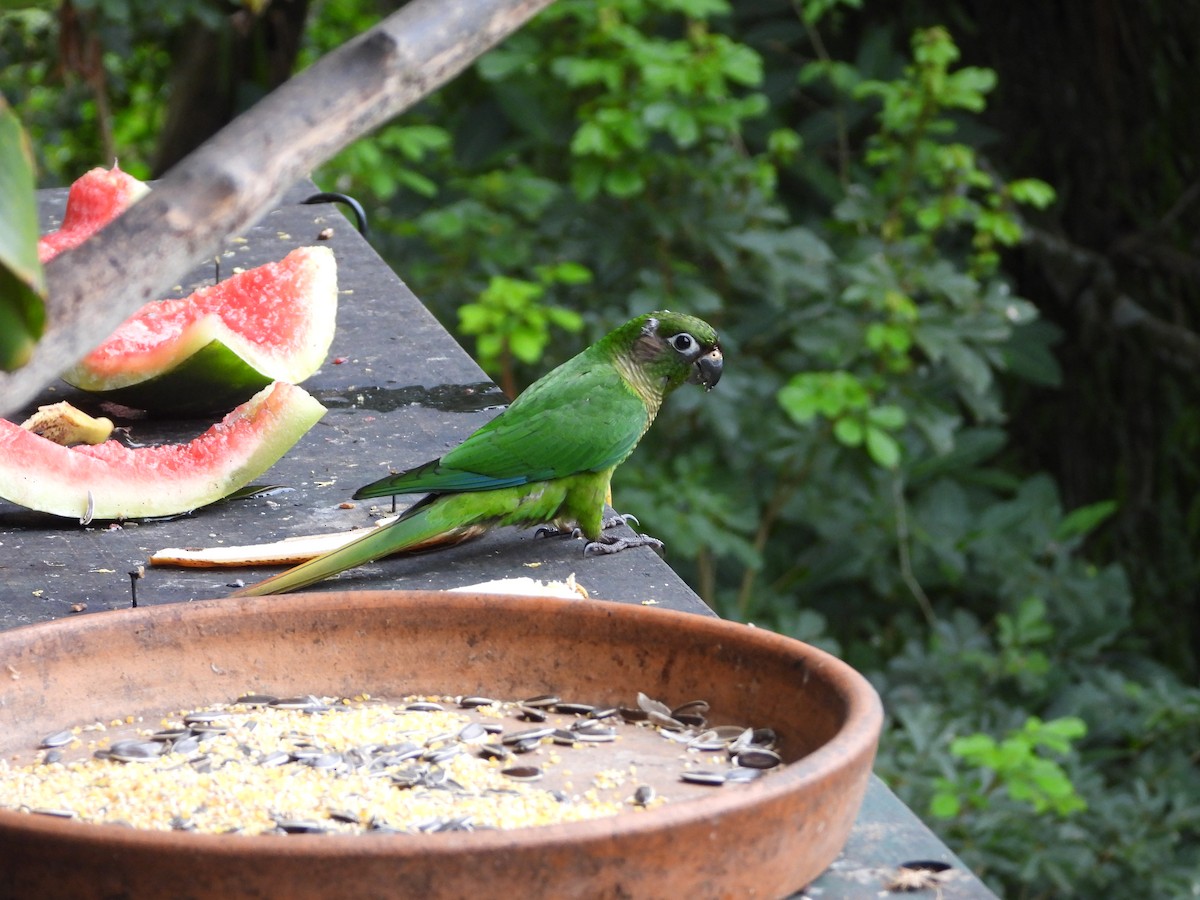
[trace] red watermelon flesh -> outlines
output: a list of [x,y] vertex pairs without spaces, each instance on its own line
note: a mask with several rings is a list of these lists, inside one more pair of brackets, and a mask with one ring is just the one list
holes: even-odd
[[221,282],[198,290],[188,297],[148,303],[121,325],[116,332],[62,377],[83,390],[111,393],[113,399],[130,406],[177,413],[186,411],[186,398],[217,404],[228,394],[236,403],[272,380],[301,382],[322,365],[336,331],[337,279],[335,256],[327,246],[297,247],[282,260],[237,273]]
[[66,208],[61,228],[38,239],[39,260],[44,264],[63,251],[76,247],[115,218],[149,190],[149,186],[121,170],[115,163],[111,171],[98,167],[86,173],[74,182],[69,190]]
[[291,448],[323,415],[326,409],[303,389],[280,381],[268,386],[189,443],[132,448],[111,440],[96,446],[64,447],[6,420],[0,420],[0,497],[31,509],[80,520],[130,518],[179,514],[219,500],[261,475]]

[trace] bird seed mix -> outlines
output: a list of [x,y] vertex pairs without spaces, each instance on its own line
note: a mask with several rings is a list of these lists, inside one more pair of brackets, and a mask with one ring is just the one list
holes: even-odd
[[244,696],[231,703],[172,713],[151,724],[133,716],[74,727],[46,736],[35,751],[0,762],[0,808],[98,823],[117,823],[142,829],[249,834],[280,833],[412,833],[506,829],[591,819],[693,798],[719,786],[751,781],[781,764],[772,729],[707,724],[708,703],[696,700],[673,709],[640,693],[634,706],[602,708],[545,695],[512,702],[483,697],[409,696],[393,702],[362,694],[348,698]]

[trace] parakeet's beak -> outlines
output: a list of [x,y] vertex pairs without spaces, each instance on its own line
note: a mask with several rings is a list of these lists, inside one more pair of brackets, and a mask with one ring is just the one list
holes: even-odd
[[688,380],[691,383],[704,385],[705,390],[711,390],[721,378],[723,363],[722,353],[719,347],[714,347],[713,349],[696,360],[694,370]]

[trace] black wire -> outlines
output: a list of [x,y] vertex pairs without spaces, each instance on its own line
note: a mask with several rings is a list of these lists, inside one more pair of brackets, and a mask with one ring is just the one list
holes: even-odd
[[362,236],[366,237],[368,233],[368,227],[366,214],[361,204],[354,198],[345,194],[334,192],[322,192],[313,195],[303,200],[302,204],[308,205],[324,203],[343,203],[350,207],[354,214],[357,229]]

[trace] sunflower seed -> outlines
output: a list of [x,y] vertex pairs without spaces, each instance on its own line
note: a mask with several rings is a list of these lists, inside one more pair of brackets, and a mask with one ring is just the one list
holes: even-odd
[[281,819],[276,821],[277,828],[282,832],[288,834],[312,834],[327,833],[332,830],[327,826],[314,820],[301,820]]
[[606,743],[616,741],[617,733],[615,729],[605,729],[601,730],[593,729],[592,730],[575,732],[575,740],[579,742],[588,743]]
[[300,697],[282,698],[274,700],[268,704],[271,708],[309,711],[314,711],[328,708],[321,700],[313,695],[307,695]]
[[472,696],[470,697],[464,697],[459,700],[459,707],[465,709],[474,709],[482,706],[495,705],[497,701],[487,697],[479,696]]
[[459,745],[451,744],[440,748],[428,750],[423,754],[422,758],[431,764],[436,765],[447,761],[463,752],[463,750]]
[[72,810],[61,808],[48,808],[42,807],[29,810],[35,814],[59,818],[74,818],[77,814]]
[[160,742],[130,739],[115,742],[108,750],[108,758],[124,762],[146,762],[156,759],[165,752],[165,745]]
[[576,716],[588,715],[594,712],[596,708],[590,704],[569,702],[560,702],[554,705],[554,710],[559,713],[567,715],[578,715]]
[[488,732],[480,722],[471,722],[461,728],[457,735],[457,740],[467,743],[477,743],[487,740]]
[[504,745],[511,746],[526,741],[537,741],[545,737],[551,736],[555,729],[552,727],[541,727],[528,729],[504,735],[501,740]]
[[478,746],[477,754],[480,758],[489,759],[504,759],[509,757],[510,753],[504,746],[493,743],[485,743]]
[[314,755],[307,755],[296,760],[301,764],[314,769],[323,770],[331,770],[343,768],[345,764],[340,754],[330,753],[322,753]]
[[661,712],[656,709],[648,710],[648,718],[651,724],[670,731],[683,731],[686,726],[681,722],[673,717],[668,713]]
[[521,701],[520,705],[527,707],[552,707],[561,702],[561,698],[556,695],[550,694],[543,694]]
[[193,732],[190,728],[185,727],[183,728],[174,728],[161,730],[150,735],[148,739],[156,741],[172,742],[192,736]]
[[637,697],[638,708],[648,713],[656,712],[664,716],[671,717],[671,708],[660,701],[649,697],[642,692],[638,692]]
[[756,746],[769,749],[773,749],[777,742],[777,735],[775,731],[768,727],[754,728],[751,739],[751,743]]
[[710,711],[710,704],[704,700],[693,700],[675,707],[670,711],[671,715],[677,718],[682,715],[698,715],[702,716]]
[[760,769],[741,767],[735,767],[728,770],[725,774],[727,783],[747,783],[762,777],[764,771]]
[[262,757],[259,761],[259,765],[265,767],[273,767],[282,765],[291,761],[292,755],[286,751],[280,750],[276,750]]
[[532,707],[525,705],[518,705],[516,717],[525,721],[539,723],[545,722],[548,717],[545,709]]
[[197,751],[201,743],[199,735],[189,735],[178,740],[169,743],[169,752],[187,755]]
[[69,730],[63,730],[43,737],[39,745],[39,749],[46,749],[62,747],[70,743],[75,737],[73,733]]
[[707,770],[686,770],[681,773],[680,777],[682,781],[695,784],[714,786],[718,786],[724,784],[728,777],[722,772]]
[[773,768],[781,764],[782,760],[777,752],[762,747],[752,746],[739,751],[733,758],[734,764],[740,767],[755,769],[766,769]]
[[270,695],[256,694],[244,694],[234,701],[236,704],[254,707],[274,705],[279,699]]
[[429,701],[419,701],[407,704],[404,708],[406,711],[419,712],[437,712],[444,711],[444,706],[438,703]]
[[500,770],[502,774],[516,781],[528,782],[538,780],[542,777],[542,770],[536,766],[515,766]]

